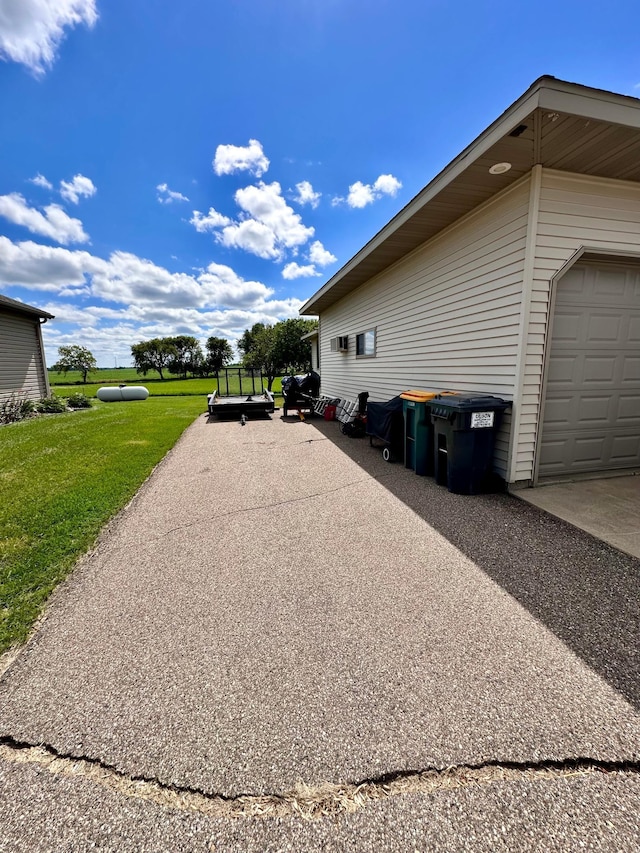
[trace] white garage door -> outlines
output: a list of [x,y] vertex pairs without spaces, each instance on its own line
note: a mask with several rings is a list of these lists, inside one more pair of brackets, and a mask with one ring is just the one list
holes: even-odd
[[586,263],[575,266],[558,282],[554,315],[542,435],[539,473],[541,477],[640,467],[640,268],[603,263]]

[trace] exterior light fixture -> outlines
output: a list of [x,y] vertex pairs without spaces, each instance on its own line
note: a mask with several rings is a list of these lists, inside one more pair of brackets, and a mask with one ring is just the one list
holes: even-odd
[[492,165],[489,169],[490,174],[494,175],[498,175],[503,174],[507,172],[512,168],[512,164],[507,162],[503,162]]

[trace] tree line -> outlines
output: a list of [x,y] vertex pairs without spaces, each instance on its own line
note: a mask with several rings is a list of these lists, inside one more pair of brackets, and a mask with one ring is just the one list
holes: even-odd
[[155,338],[132,345],[131,350],[134,366],[139,374],[146,376],[150,370],[156,370],[163,381],[166,373],[177,375],[184,379],[188,378],[189,372],[193,376],[207,376],[216,372],[233,359],[233,349],[225,338],[209,337],[206,342],[206,355],[196,337],[188,335],[180,335],[171,337]]
[[[243,368],[261,370],[270,391],[274,378],[279,375],[307,372],[311,366],[311,344],[302,337],[317,328],[317,321],[298,318],[293,318],[273,324],[256,323],[244,332],[237,342]],[[151,370],[157,371],[162,381],[167,373],[187,379],[189,375],[203,377],[213,375],[233,361],[234,353],[231,345],[227,339],[214,336],[207,338],[204,352],[196,336],[179,335],[142,341],[131,346],[132,359],[138,373],[145,376]],[[59,358],[52,369],[66,374],[70,370],[79,370],[83,375],[83,382],[87,382],[87,374],[96,370],[96,360],[88,349],[78,346],[59,347]]]

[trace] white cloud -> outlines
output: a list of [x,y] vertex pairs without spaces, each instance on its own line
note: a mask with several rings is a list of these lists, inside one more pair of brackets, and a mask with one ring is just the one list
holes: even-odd
[[270,184],[260,183],[237,190],[234,197],[241,211],[239,220],[233,221],[211,208],[206,216],[195,210],[190,221],[199,232],[211,231],[215,233],[217,241],[230,248],[238,248],[265,259],[281,260],[288,249],[295,254],[298,247],[307,242],[314,233],[314,228],[305,226],[300,216],[287,203],[283,197],[280,184],[276,181]]
[[231,145],[218,145],[213,162],[213,169],[217,175],[233,174],[240,171],[247,171],[260,178],[268,169],[271,161],[265,156],[261,143],[257,140],[250,138],[248,146],[244,147]]
[[52,247],[29,241],[14,243],[6,237],[0,235],[0,286],[22,286],[41,291],[76,293],[88,292],[86,275],[98,271],[106,262],[83,250],[71,250],[58,247]]
[[197,281],[192,275],[181,273],[172,273],[148,260],[127,252],[117,251],[112,253],[108,261],[93,274],[91,282],[92,294],[104,300],[142,305],[151,303],[158,306],[175,307],[202,306],[203,298]]
[[50,190],[52,190],[53,186],[50,181],[47,180],[46,177],[39,173],[37,173],[35,177],[29,179],[29,182],[40,187]]
[[0,215],[17,225],[23,226],[33,233],[42,235],[63,244],[89,242],[89,236],[84,232],[81,220],[69,217],[62,207],[53,203],[43,208],[43,212],[28,206],[23,196],[18,193],[0,196]]
[[314,241],[311,245],[307,254],[308,260],[312,263],[305,265],[301,265],[295,262],[288,263],[282,270],[282,276],[286,279],[291,280],[303,277],[310,277],[323,275],[316,268],[316,266],[325,266],[335,262],[337,259],[333,254],[324,248],[323,244],[319,241]]
[[170,204],[174,201],[189,201],[189,198],[177,191],[171,191],[166,183],[157,185],[158,197],[158,202],[165,204]]
[[364,184],[360,181],[358,181],[349,186],[349,193],[347,199],[347,204],[353,208],[362,208],[376,200],[372,186]]
[[374,184],[374,192],[394,196],[402,186],[401,182],[391,174],[387,174],[383,175],[380,175],[376,180]]
[[[104,301],[126,305],[131,314],[142,321],[149,310],[164,312],[169,320],[175,310],[201,311],[211,307],[262,311],[266,305],[273,307],[269,300],[275,291],[258,281],[246,281],[228,266],[213,263],[197,275],[170,272],[165,268],[130,253],[116,250],[106,261],[85,251],[46,246],[29,241],[14,243],[6,237],[0,235],[0,286],[24,286],[36,290],[72,294],[88,293]],[[99,316],[111,316],[107,312],[115,310],[101,307]]]
[[0,5],[0,58],[24,64],[37,75],[43,74],[54,61],[57,49],[63,37],[66,28],[72,28],[83,23],[92,28],[97,19],[96,0],[1,0]]
[[303,277],[309,277],[322,275],[316,270],[314,265],[300,265],[295,262],[291,262],[284,267],[282,271],[282,277],[286,279],[291,280]]
[[320,266],[326,266],[337,261],[337,257],[324,248],[323,244],[319,241],[315,241],[311,245],[309,250],[308,257],[311,262]]
[[211,263],[205,272],[198,276],[198,280],[201,285],[209,303],[234,308],[250,308],[260,302],[264,302],[275,292],[260,282],[252,281],[245,281],[228,266]]
[[194,210],[190,222],[198,232],[203,233],[209,231],[213,231],[226,225],[231,224],[231,220],[227,217],[221,214],[211,206],[207,215],[203,215],[200,211]]
[[286,202],[281,193],[281,185],[277,182],[267,184],[261,182],[255,186],[249,186],[236,192],[235,199],[239,206],[256,221],[268,227],[273,233],[277,245],[288,248],[293,248],[303,244],[314,235],[314,228],[304,226],[301,219]]
[[64,199],[76,204],[79,202],[80,197],[92,197],[98,190],[90,179],[80,174],[73,176],[72,182],[60,181],[60,194]]
[[357,181],[353,184],[349,186],[349,192],[347,197],[335,196],[332,200],[332,206],[336,206],[346,202],[351,208],[363,208],[368,205],[379,199],[384,195],[388,195],[395,196],[398,191],[402,186],[401,182],[391,174],[384,174],[379,176],[373,184],[365,184],[361,181]]
[[[52,294],[47,304],[35,301],[38,306],[54,315],[55,319],[42,327],[49,365],[57,360],[57,347],[67,344],[78,344],[88,347],[95,355],[100,365],[113,365],[115,353],[120,364],[130,364],[130,346],[140,340],[183,333],[195,335],[203,344],[210,335],[225,337],[233,344],[245,329],[259,322],[271,324],[298,314],[302,299],[273,299],[273,290],[259,281],[246,281],[228,266],[213,263],[194,274],[172,273],[150,261],[126,252],[115,252],[106,260],[86,251],[41,245],[31,241],[16,243],[0,235],[0,291],[15,287]],[[15,297],[23,299],[23,292],[19,291]]]
[[272,229],[266,225],[253,219],[248,219],[227,226],[217,235],[217,239],[224,245],[230,248],[239,248],[265,259],[277,259],[281,257],[281,252],[276,245],[276,238]]
[[311,183],[307,181],[303,181],[296,184],[297,195],[292,199],[301,205],[310,204],[313,209],[317,208],[322,194],[313,190]]

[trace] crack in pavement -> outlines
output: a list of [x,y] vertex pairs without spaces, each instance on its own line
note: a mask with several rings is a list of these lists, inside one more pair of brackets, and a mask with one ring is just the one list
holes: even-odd
[[623,775],[640,775],[640,761],[609,761],[587,757],[581,757],[533,762],[489,761],[481,764],[388,773],[378,778],[343,784],[326,782],[310,785],[301,782],[294,789],[278,794],[242,794],[234,796],[207,793],[197,789],[162,783],[151,778],[130,776],[101,760],[62,754],[47,744],[35,745],[0,736],[0,760],[18,764],[34,764],[55,775],[87,779],[100,786],[127,797],[149,801],[163,807],[205,815],[212,818],[240,819],[297,817],[311,821],[343,813],[352,813],[374,802],[405,794],[431,794],[471,786],[526,779],[530,781],[547,781],[599,773]]
[[334,488],[285,500],[245,507],[211,516],[202,517],[181,525],[169,529],[155,537],[151,537],[146,541],[151,542],[165,537],[179,531],[188,529],[209,522],[246,513],[285,506],[309,500],[341,491],[356,486],[360,486],[375,479],[369,476],[363,479],[343,484]]

